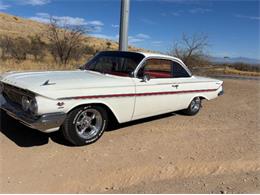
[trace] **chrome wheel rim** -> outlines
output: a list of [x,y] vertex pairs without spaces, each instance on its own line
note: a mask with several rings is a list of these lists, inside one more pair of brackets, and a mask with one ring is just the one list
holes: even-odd
[[200,108],[200,99],[201,98],[197,97],[193,99],[191,103],[191,110],[194,112],[198,111]]
[[90,139],[96,136],[101,129],[102,127],[103,121],[101,113],[95,109],[90,109],[92,108],[84,110],[82,113],[80,113],[76,120],[75,124],[76,128],[76,131],[81,138],[86,139]]

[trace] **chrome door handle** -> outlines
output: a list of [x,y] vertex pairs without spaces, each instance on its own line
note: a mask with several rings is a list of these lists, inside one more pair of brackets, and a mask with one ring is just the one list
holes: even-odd
[[174,84],[174,85],[171,86],[174,87],[177,89],[179,86],[178,84]]

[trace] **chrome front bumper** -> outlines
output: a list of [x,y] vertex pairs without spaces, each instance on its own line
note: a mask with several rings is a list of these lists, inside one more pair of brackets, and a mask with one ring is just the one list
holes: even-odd
[[11,103],[6,101],[4,97],[0,93],[0,108],[5,111],[10,116],[17,120],[23,124],[31,128],[47,133],[59,130],[60,127],[63,123],[66,117],[66,114],[62,112],[52,113],[46,114],[36,117],[34,117],[26,113],[15,105]]

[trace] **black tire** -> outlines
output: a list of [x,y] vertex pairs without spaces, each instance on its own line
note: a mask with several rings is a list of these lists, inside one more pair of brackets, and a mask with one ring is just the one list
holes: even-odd
[[[88,106],[83,106],[75,109],[70,112],[64,122],[61,129],[64,136],[69,142],[76,146],[81,146],[93,143],[99,139],[101,137],[107,126],[108,120],[108,116],[106,111],[103,107],[94,105],[86,105]],[[89,111],[91,110],[94,114],[98,114],[98,120],[97,118],[90,121],[89,120],[91,119],[85,119],[84,117],[92,118],[93,117],[87,116]],[[99,128],[93,128],[93,130],[91,127],[95,126],[94,123],[98,123],[96,122],[99,121]],[[85,127],[86,129],[85,131],[79,132],[80,128],[84,129]],[[90,133],[94,130],[95,130],[94,133]],[[86,128],[89,124],[90,127]],[[77,124],[80,123],[79,125]]]
[[[189,116],[193,116],[197,114],[200,110],[201,106],[201,98],[199,97],[195,97],[191,102],[188,108],[184,110],[182,110],[182,113]],[[193,107],[196,106],[198,107]]]

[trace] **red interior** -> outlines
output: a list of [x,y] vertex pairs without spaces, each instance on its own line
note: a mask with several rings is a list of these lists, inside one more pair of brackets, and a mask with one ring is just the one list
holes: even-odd
[[151,78],[171,78],[172,77],[170,73],[169,72],[165,72],[151,71],[145,71],[145,74],[149,74]]

